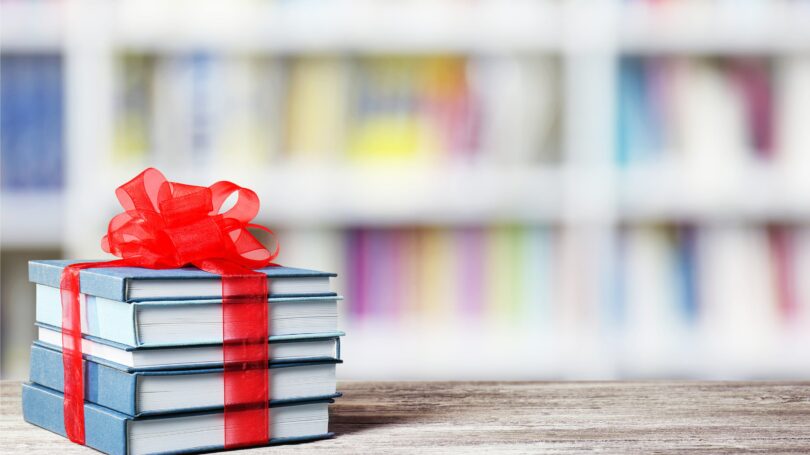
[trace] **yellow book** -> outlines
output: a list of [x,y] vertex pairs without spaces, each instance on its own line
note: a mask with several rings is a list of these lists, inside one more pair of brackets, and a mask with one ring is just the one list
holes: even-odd
[[351,112],[352,118],[349,137],[349,154],[354,160],[392,162],[423,160],[435,160],[447,156],[453,149],[465,147],[463,138],[469,125],[465,121],[468,107],[464,104],[467,99],[466,63],[463,59],[455,57],[375,57],[359,61]]
[[511,323],[518,319],[520,312],[520,298],[523,293],[519,290],[521,282],[518,245],[518,232],[516,228],[506,226],[492,227],[487,233],[485,253],[487,268],[485,276],[488,281],[486,288],[485,313],[489,322],[499,325]]
[[145,160],[152,146],[151,140],[150,119],[152,108],[151,97],[153,81],[154,62],[151,57],[143,55],[127,54],[117,59],[115,69],[115,114],[113,140],[113,159],[118,162],[129,162]]
[[420,289],[419,308],[424,321],[432,325],[441,325],[447,323],[452,314],[455,300],[451,276],[453,270],[451,233],[445,229],[439,228],[430,228],[422,231],[419,246],[420,255],[419,260],[420,267],[419,272]]
[[345,142],[345,124],[347,101],[347,94],[349,90],[346,63],[337,57],[328,56],[298,58],[292,62],[289,75],[287,107],[288,133],[287,146],[290,157],[294,159],[318,160],[338,156],[342,153]]

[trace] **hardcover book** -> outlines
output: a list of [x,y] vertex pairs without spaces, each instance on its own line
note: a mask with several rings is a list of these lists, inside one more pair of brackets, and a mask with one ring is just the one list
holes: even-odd
[[[222,364],[222,343],[216,343],[151,347],[134,347],[87,335],[82,335],[82,352],[89,357],[115,363],[133,369],[182,369],[217,366]],[[270,336],[268,346],[271,363],[277,363],[318,360],[340,359],[340,346],[339,339],[343,332],[328,333]],[[62,345],[62,336],[60,328],[37,322],[39,341],[59,349]]]
[[[222,314],[221,299],[171,300],[160,300],[128,302],[81,294],[82,333],[133,347],[147,347],[217,343],[222,343]],[[321,296],[270,298],[270,335],[286,335],[312,333],[333,333],[337,331],[338,301],[342,298],[335,295]],[[59,289],[39,284],[36,287],[36,322],[60,327],[62,319],[62,309]]]
[[[132,267],[119,267],[115,268],[91,268],[80,271],[81,293],[112,300],[125,302],[159,300],[190,300],[221,299],[221,277],[192,267],[172,269],[152,269]],[[310,270],[277,266],[258,269],[269,277],[269,297],[335,296],[330,287],[330,279],[337,274]],[[62,270],[69,264],[88,261],[54,260],[29,260],[29,280],[37,284],[59,288]]]
[[[95,404],[132,416],[142,416],[161,413],[174,413],[223,408],[223,367],[164,371],[136,370],[100,359],[88,358],[84,361],[85,401]],[[271,404],[278,404],[294,400],[337,397],[335,367],[339,360],[334,359],[311,362],[301,362],[270,365],[270,390]],[[62,357],[60,350],[36,341],[31,350],[30,381],[59,392],[64,391],[64,381]]]
[[[84,409],[87,446],[111,455],[131,455],[209,451],[224,449],[224,420],[222,411],[214,410],[177,414],[168,414],[134,417],[90,403],[85,403]],[[334,435],[328,431],[328,405],[334,400],[328,399],[316,399],[270,404],[270,439],[267,444],[298,442],[327,438]],[[26,383],[22,389],[22,408],[25,421],[66,437],[63,406],[64,396],[59,392],[36,384]]]

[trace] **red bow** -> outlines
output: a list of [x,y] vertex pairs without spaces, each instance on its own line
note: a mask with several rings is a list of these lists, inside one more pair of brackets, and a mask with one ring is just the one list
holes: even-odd
[[[122,258],[114,261],[72,264],[64,269],[60,283],[63,311],[62,328],[64,378],[64,417],[66,433],[71,441],[85,444],[84,411],[84,381],[82,364],[79,271],[84,268],[133,266],[157,269],[176,268],[191,264],[207,272],[222,275],[222,287],[225,447],[229,448],[267,443],[269,439],[268,310],[268,280],[266,274],[252,270],[270,265],[278,254],[278,247],[271,253],[247,229],[256,228],[272,234],[266,227],[249,223],[258,214],[259,200],[253,191],[226,181],[217,182],[208,188],[167,181],[161,172],[150,167],[115,191],[124,211],[110,221],[107,234],[102,240],[102,250]],[[239,196],[233,207],[223,213],[219,213],[226,200],[235,193]]]

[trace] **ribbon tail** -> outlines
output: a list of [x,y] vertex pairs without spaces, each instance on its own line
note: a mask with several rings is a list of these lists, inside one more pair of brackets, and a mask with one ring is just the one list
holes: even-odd
[[85,445],[85,421],[84,408],[85,386],[82,344],[81,311],[80,295],[81,291],[80,280],[80,271],[87,268],[98,267],[116,267],[134,265],[131,260],[122,259],[103,262],[77,263],[66,266],[63,270],[60,279],[60,294],[62,310],[62,351],[64,387],[63,418],[66,434],[69,440],[78,444]]
[[85,392],[81,340],[80,293],[80,267],[68,266],[63,270],[60,282],[60,289],[62,309],[62,345],[64,377],[64,400],[63,404],[65,431],[70,441],[81,445],[85,445],[84,390]]
[[268,296],[269,280],[265,274],[244,268],[234,263],[220,260],[205,260],[194,264],[201,269],[222,276],[222,293],[224,389],[224,444],[226,449],[267,444],[270,438],[270,424],[269,403],[270,399],[269,348],[269,309]]

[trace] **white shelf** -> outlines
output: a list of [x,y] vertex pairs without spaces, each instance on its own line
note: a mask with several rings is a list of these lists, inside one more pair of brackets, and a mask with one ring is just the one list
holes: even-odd
[[[271,226],[434,225],[497,224],[554,224],[588,220],[598,222],[650,222],[690,221],[705,222],[729,220],[756,223],[773,221],[802,222],[810,221],[810,180],[792,175],[790,168],[752,164],[724,174],[703,175],[678,166],[635,166],[625,169],[594,170],[570,165],[537,165],[520,167],[491,164],[472,166],[367,166],[286,164],[248,172],[204,169],[162,169],[170,180],[207,186],[217,180],[229,180],[256,191],[263,204],[258,220]],[[107,195],[102,203],[110,215],[120,210],[113,196],[114,188],[132,177],[141,169],[119,168],[109,171],[98,183],[99,193]]]
[[[696,221],[705,222],[729,220],[756,223],[776,221],[803,222],[810,220],[810,181],[785,177],[790,170],[768,166],[751,166],[724,178],[713,175],[705,178],[687,169],[670,166],[633,167],[611,173],[596,173],[573,167],[552,166],[514,167],[485,166],[391,167],[358,166],[312,167],[304,165],[286,165],[248,173],[221,171],[214,175],[192,170],[164,170],[168,178],[187,183],[206,185],[220,179],[230,180],[257,192],[263,202],[258,220],[273,227],[324,225],[343,226],[506,224],[556,224],[583,218],[597,221],[644,222]],[[56,247],[62,243],[61,230],[50,227],[62,225],[62,196],[58,194],[3,194],[3,246],[43,245]],[[137,170],[120,169],[99,180],[99,193],[107,195],[98,203],[110,216],[120,210],[114,197],[114,188],[133,176]],[[604,207],[604,200],[596,201],[592,214],[588,205],[572,209],[571,198],[588,198],[587,194],[615,197],[613,209]]]
[[11,1],[2,2],[0,14],[0,49],[9,52],[60,52],[63,44],[65,6],[64,2],[52,0],[42,0],[40,1]]
[[[653,8],[641,2],[614,5],[613,14],[601,14],[581,5],[566,5],[554,0],[482,1],[471,3],[451,1],[388,2],[369,0],[314,2],[233,1],[155,2],[140,0],[119,0],[81,5],[85,13],[107,17],[109,39],[117,48],[162,53],[198,51],[283,53],[446,53],[563,52],[577,47],[567,25],[572,17],[588,15],[587,21],[595,25],[611,27],[620,51],[642,53],[678,52],[697,53],[789,53],[810,51],[810,7],[800,2],[760,2],[744,5],[709,2]],[[0,21],[0,47],[5,51],[59,51],[63,45],[67,14],[77,1],[4,2]]]
[[119,2],[114,15],[114,42],[120,47],[163,52],[193,49],[280,52],[449,52],[559,49],[561,35],[560,10],[553,1],[477,2],[474,6],[463,2],[382,2],[374,0],[321,2],[236,2],[194,2],[192,7],[186,2],[147,2],[130,0]]
[[[194,169],[163,169],[169,179],[203,185],[226,179],[255,190],[262,200],[261,221],[274,226],[326,225],[446,225],[516,223],[564,223],[568,221],[625,222],[712,221],[733,220],[745,222],[810,221],[810,180],[791,173],[791,168],[768,165],[752,165],[705,175],[685,167],[668,165],[634,166],[624,169],[591,169],[569,165],[500,166],[495,164],[471,166],[364,166],[336,165],[332,167],[288,164],[247,173],[218,169],[216,173]],[[106,193],[112,195],[115,187],[133,176],[137,169],[120,169],[105,178]]]
[[622,6],[618,30],[620,48],[625,51],[644,53],[674,52],[735,54],[740,53],[778,53],[805,52],[810,50],[810,6],[801,2],[752,2],[741,4],[737,2],[680,2],[655,8],[641,2],[628,3]]
[[638,166],[618,171],[617,184],[617,209],[621,220],[636,221],[651,220],[660,221],[683,220],[714,221],[729,220],[751,222],[786,221],[810,221],[810,206],[806,203],[810,196],[810,182],[805,177],[791,173],[797,169],[764,165],[754,165],[735,168],[711,169],[711,173],[693,171],[686,167],[668,166]]
[[3,248],[60,248],[63,244],[63,196],[59,193],[16,193],[4,191],[0,199],[0,239]]
[[[217,180],[229,180],[256,191],[262,202],[261,220],[273,226],[322,224],[327,225],[463,224],[476,223],[553,222],[560,219],[562,179],[561,171],[558,167],[434,166],[353,166],[315,167],[303,165],[286,165],[250,173],[219,170],[214,176],[192,170],[163,170],[168,179],[207,186]],[[105,193],[112,195],[114,187],[132,177],[136,171],[127,169],[108,174],[104,186],[110,188]]]

